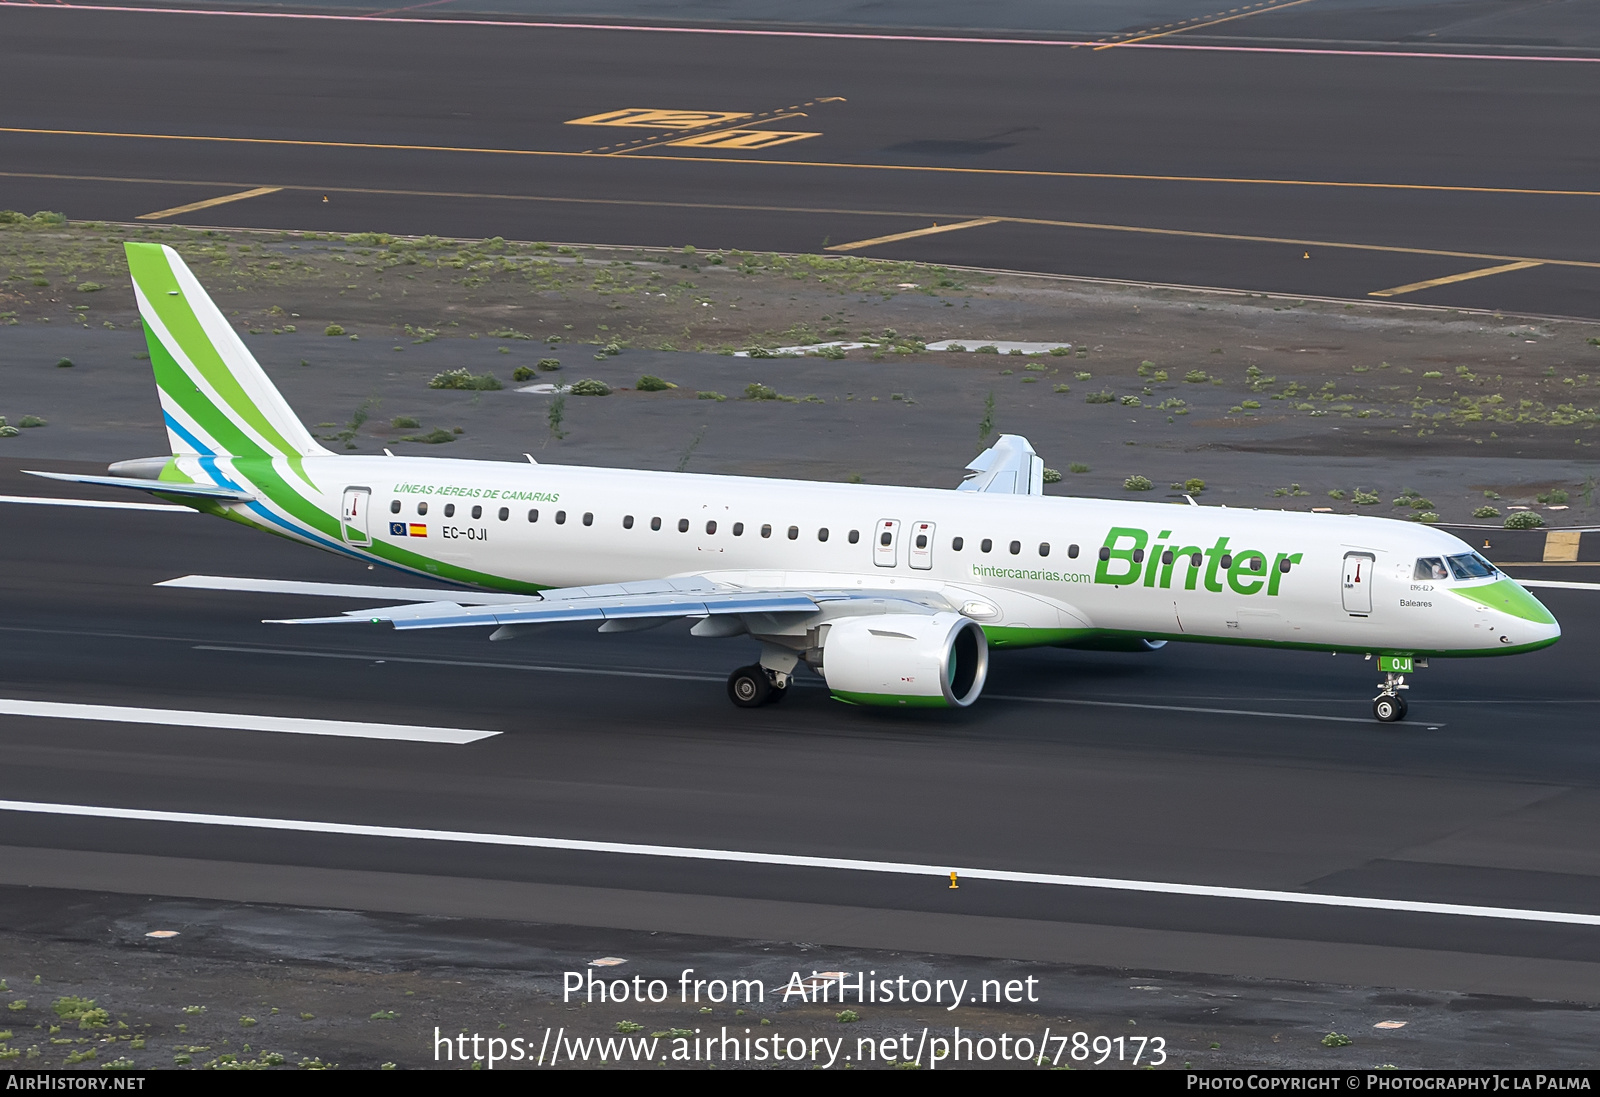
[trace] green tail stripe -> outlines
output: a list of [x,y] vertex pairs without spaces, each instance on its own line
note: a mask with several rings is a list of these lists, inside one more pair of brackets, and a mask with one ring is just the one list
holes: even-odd
[[[226,410],[249,425],[284,456],[299,456],[298,451],[285,439],[247,395],[210,340],[180,288],[162,245],[152,243],[128,242],[125,247],[132,277],[142,291],[150,307],[159,317],[188,359],[226,405]],[[157,383],[170,395],[176,396],[185,386],[186,380],[169,353],[172,373],[157,372]],[[251,439],[248,449],[233,450],[233,456],[262,456],[267,452]],[[150,340],[152,345],[157,341],[152,333]]]

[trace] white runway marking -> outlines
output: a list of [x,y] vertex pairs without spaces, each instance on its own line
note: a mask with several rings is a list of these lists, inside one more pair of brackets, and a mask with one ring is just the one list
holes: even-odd
[[134,821],[146,821],[508,847],[549,849],[646,857],[769,865],[944,878],[954,871],[964,880],[980,880],[1274,903],[1591,926],[1600,926],[1600,916],[1568,912],[1374,898],[966,867],[953,864],[924,864],[674,846],[611,842],[305,820],[6,800],[0,800],[0,811]]
[[52,702],[0,698],[0,715],[207,728],[464,745],[500,734],[488,731],[377,723],[88,704]]
[[[1032,697],[1009,695],[986,695],[987,699],[999,701],[1055,704],[1208,714],[1367,724],[1376,723],[1369,717],[1351,717],[1311,714],[1156,704],[1069,698]],[[1430,722],[1427,726],[1431,729],[1443,727],[1442,723]]]
[[1541,588],[1587,590],[1600,590],[1600,583],[1594,583],[1574,581],[1540,580],[1518,578],[1516,582],[1524,587]]
[[110,509],[199,513],[190,507],[167,504],[109,501],[46,497],[0,495],[0,503],[10,503]]

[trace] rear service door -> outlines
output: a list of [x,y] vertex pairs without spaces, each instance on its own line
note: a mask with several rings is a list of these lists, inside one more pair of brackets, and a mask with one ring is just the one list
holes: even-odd
[[933,546],[935,527],[934,523],[916,522],[910,531],[911,541],[908,551],[909,566],[914,569],[929,570],[933,567]]
[[368,528],[368,512],[370,504],[371,488],[351,486],[345,489],[343,495],[341,528],[346,542],[352,545],[366,545],[370,543]]
[[897,567],[897,540],[901,525],[900,520],[890,519],[878,520],[875,531],[873,546],[875,565],[882,567]]
[[1375,559],[1371,552],[1349,552],[1344,556],[1343,575],[1343,606],[1347,613],[1357,616],[1370,616],[1372,604],[1371,582]]

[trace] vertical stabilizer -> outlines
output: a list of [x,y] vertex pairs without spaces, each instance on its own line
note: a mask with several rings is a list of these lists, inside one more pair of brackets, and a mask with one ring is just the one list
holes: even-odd
[[300,422],[229,323],[173,249],[156,243],[128,242],[125,247],[173,454],[303,458],[327,453]]

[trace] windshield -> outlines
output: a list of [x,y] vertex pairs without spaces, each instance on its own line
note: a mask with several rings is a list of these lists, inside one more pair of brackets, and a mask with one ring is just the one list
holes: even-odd
[[1495,567],[1476,553],[1470,553],[1447,557],[1448,563],[1456,579],[1472,579],[1489,577],[1496,573]]
[[1417,560],[1414,572],[1414,579],[1421,580],[1443,580],[1449,577],[1443,559],[1439,557],[1425,557]]

